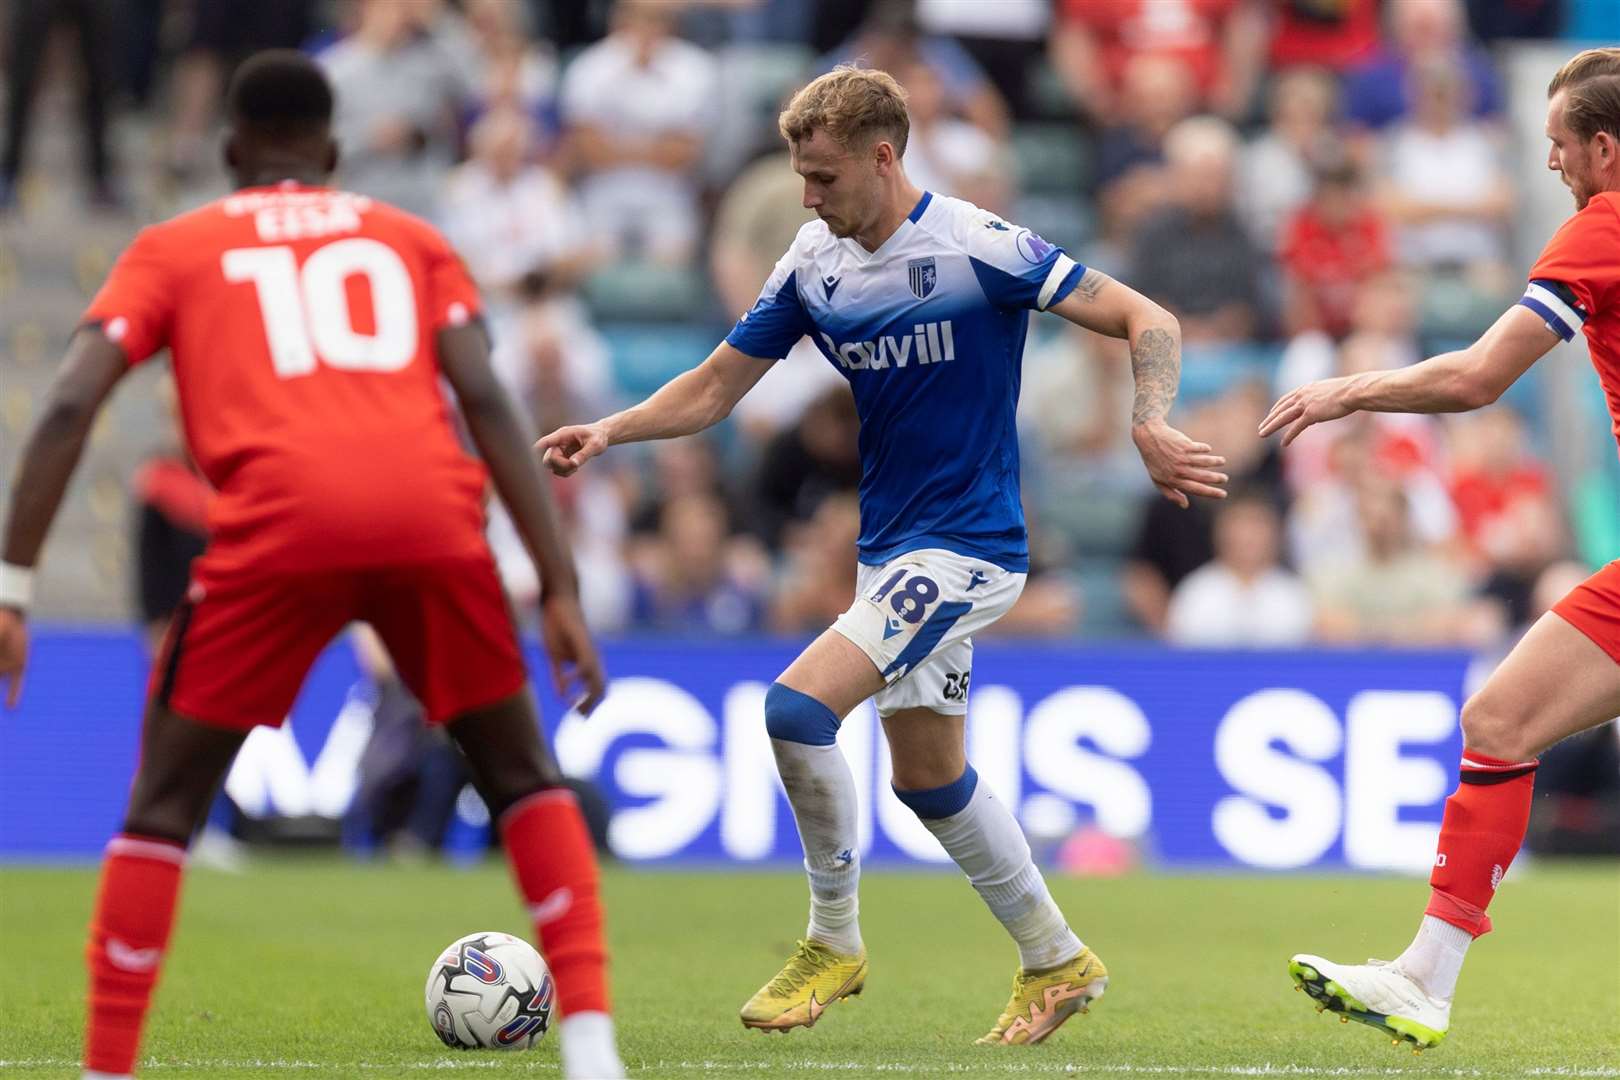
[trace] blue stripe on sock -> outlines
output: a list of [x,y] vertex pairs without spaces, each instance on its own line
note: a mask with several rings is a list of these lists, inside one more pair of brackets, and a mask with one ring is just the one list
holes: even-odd
[[931,789],[909,791],[893,788],[895,795],[921,819],[934,820],[946,818],[958,813],[967,806],[976,788],[978,776],[970,763],[960,778],[946,785]]

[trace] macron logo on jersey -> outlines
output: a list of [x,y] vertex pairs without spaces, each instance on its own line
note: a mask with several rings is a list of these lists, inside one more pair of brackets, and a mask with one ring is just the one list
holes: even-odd
[[837,343],[823,330],[820,335],[828,353],[846,370],[883,370],[892,367],[902,370],[912,363],[919,365],[955,360],[953,327],[950,320],[914,324],[911,335],[883,336],[872,340]]

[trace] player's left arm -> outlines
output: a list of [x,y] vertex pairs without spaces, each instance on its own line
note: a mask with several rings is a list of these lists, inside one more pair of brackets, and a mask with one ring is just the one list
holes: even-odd
[[0,555],[0,675],[0,683],[9,683],[7,705],[14,708],[19,701],[28,645],[24,619],[31,596],[32,572],[102,404],[129,367],[124,352],[96,327],[84,327],[72,338],[61,368],[46,397],[45,403],[25,442],[12,487]]
[[441,368],[456,394],[458,404],[497,489],[540,574],[544,642],[558,695],[588,715],[605,695],[605,674],[581,612],[575,567],[551,497],[530,447],[531,437],[490,365],[488,339],[481,322],[473,321],[440,329],[436,341]]
[[1177,318],[1152,300],[1093,268],[1087,268],[1070,293],[1047,309],[1083,328],[1128,341],[1136,389],[1132,415],[1132,437],[1154,482],[1164,496],[1185,509],[1191,495],[1224,499],[1227,476],[1219,471],[1226,461],[1206,444],[1198,442],[1169,425],[1167,418],[1179,387],[1181,336]]
[[1310,426],[1361,411],[1420,413],[1468,412],[1492,403],[1561,339],[1541,314],[1521,304],[1509,309],[1479,339],[1465,349],[1444,353],[1404,368],[1326,379],[1300,386],[1278,400],[1259,428],[1262,438],[1283,430],[1285,447]]

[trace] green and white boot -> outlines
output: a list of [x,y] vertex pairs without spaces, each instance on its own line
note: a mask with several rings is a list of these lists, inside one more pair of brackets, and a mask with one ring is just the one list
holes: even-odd
[[1395,965],[1374,959],[1363,965],[1341,965],[1310,954],[1295,955],[1287,968],[1299,989],[1318,1002],[1318,1012],[1331,1011],[1339,1014],[1341,1022],[1355,1021],[1383,1030],[1398,1045],[1404,1041],[1413,1045],[1415,1053],[1438,1045],[1445,1037],[1449,1024],[1450,1002],[1434,999]]

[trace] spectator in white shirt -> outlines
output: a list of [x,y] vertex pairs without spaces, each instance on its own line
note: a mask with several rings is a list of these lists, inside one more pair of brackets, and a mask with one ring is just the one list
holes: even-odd
[[[532,120],[513,106],[492,110],[474,126],[469,139],[472,157],[451,174],[441,204],[441,223],[485,296],[494,349],[491,362],[510,391],[535,408],[538,420],[549,422],[557,418],[541,415],[542,408],[568,411],[567,421],[605,406],[611,390],[611,373],[605,346],[594,330],[573,289],[581,277],[600,262],[602,255],[584,224],[584,218],[566,186],[548,167],[530,160],[534,141]],[[543,382],[550,392],[538,394]]]
[[1308,161],[1312,151],[1324,140],[1331,140],[1338,111],[1338,87],[1330,72],[1316,67],[1295,67],[1278,74],[1269,94],[1269,123],[1265,129],[1245,146],[1240,163],[1239,209],[1257,247],[1266,252],[1275,252],[1283,225],[1310,197],[1314,178]]
[[532,159],[535,141],[532,119],[512,105],[487,112],[469,133],[470,159],[451,173],[442,196],[440,218],[448,239],[467,262],[468,268],[488,299],[507,303],[519,297],[525,276],[543,270],[554,286],[570,287],[600,259],[575,199],[553,169]]
[[931,67],[917,59],[894,72],[909,96],[907,106],[911,124],[904,159],[908,178],[922,189],[960,198],[996,213],[1005,209],[1012,191],[1006,158],[995,138],[979,127],[949,114],[942,84]]
[[1283,647],[1301,644],[1309,638],[1313,617],[1309,591],[1299,578],[1279,565],[1281,525],[1276,507],[1262,495],[1235,495],[1218,506],[1214,523],[1215,559],[1186,577],[1173,591],[1168,612],[1167,635],[1176,644],[1209,647]]
[[422,216],[431,216],[440,187],[456,155],[456,116],[470,86],[456,47],[441,31],[426,25],[433,9],[387,0],[365,0],[356,31],[317,57],[332,81],[336,103],[332,132],[341,146],[340,178],[345,187]]
[[640,254],[660,263],[683,263],[691,260],[699,235],[698,195],[703,136],[715,106],[717,65],[707,51],[673,36],[673,21],[679,7],[651,0],[622,0],[614,6],[612,31],[606,39],[583,50],[563,75],[562,115],[582,171],[580,193],[588,219],[625,253]]
[[1472,90],[1465,70],[1450,61],[1438,59],[1417,64],[1410,73],[1414,106],[1411,117],[1390,132],[1386,146],[1387,185],[1382,197],[1387,211],[1397,227],[1397,244],[1402,264],[1422,270],[1459,269],[1480,288],[1500,288],[1505,277],[1508,231],[1514,209],[1514,192],[1503,162],[1496,129],[1470,116]]

